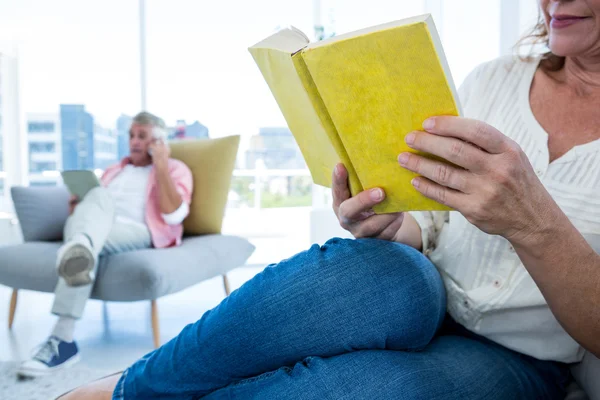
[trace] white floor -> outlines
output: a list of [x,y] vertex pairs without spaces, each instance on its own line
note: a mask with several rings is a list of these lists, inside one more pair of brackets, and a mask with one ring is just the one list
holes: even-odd
[[[153,343],[150,319],[150,302],[122,303],[105,303],[98,301],[90,301],[86,308],[84,317],[78,323],[75,335],[82,352],[82,362],[88,367],[118,371],[125,368],[137,359],[153,349]],[[33,348],[47,338],[56,318],[50,314],[53,295],[26,291],[20,291],[15,320],[12,330],[7,329],[8,308],[12,290],[0,284],[0,361],[18,361],[29,357]],[[199,284],[179,293],[158,300],[161,334],[161,342],[164,343],[177,335],[184,326],[199,319],[203,313],[217,305],[224,297],[223,280],[219,277]],[[232,290],[240,286],[262,269],[245,267],[234,270],[229,275]]]

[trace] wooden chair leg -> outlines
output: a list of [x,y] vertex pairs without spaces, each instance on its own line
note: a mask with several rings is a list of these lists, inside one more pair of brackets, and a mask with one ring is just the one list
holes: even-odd
[[18,295],[18,289],[13,289],[12,295],[11,297],[9,309],[8,324],[9,331],[12,327],[16,310]]
[[226,296],[229,296],[231,292],[230,287],[229,281],[226,273],[222,275],[224,287],[226,294]]
[[151,304],[151,313],[152,325],[154,345],[155,349],[160,347],[160,332],[158,312],[157,305],[157,301],[152,299]]

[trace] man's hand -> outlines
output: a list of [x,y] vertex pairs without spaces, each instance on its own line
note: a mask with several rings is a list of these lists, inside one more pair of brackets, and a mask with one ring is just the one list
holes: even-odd
[[170,154],[170,147],[161,140],[154,140],[149,146],[149,150],[151,153],[152,160],[154,165],[158,168],[165,167],[168,165],[168,161]]
[[75,209],[79,202],[79,198],[75,195],[71,195],[69,201],[68,206],[69,204],[69,215],[72,215]]

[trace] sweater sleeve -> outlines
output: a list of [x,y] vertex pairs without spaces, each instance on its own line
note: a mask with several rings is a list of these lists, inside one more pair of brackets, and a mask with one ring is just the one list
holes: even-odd
[[182,223],[185,218],[189,215],[193,191],[193,176],[191,171],[182,161],[170,160],[170,175],[177,191],[182,199],[182,203],[174,212],[167,214],[161,213],[161,216],[168,225],[178,225]]
[[414,211],[413,212],[409,212],[414,218],[421,229],[422,247],[422,251],[427,257],[437,246],[438,238],[440,233],[443,228],[449,221],[449,211]]

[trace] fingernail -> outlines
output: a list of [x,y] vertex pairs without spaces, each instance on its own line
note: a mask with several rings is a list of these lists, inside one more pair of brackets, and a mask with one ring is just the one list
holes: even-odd
[[405,165],[408,161],[409,157],[409,154],[407,153],[401,153],[398,158],[398,160],[401,165]]
[[415,134],[413,133],[409,133],[405,138],[405,142],[410,145],[414,143],[415,138]]
[[334,171],[336,176],[339,177],[341,174],[341,168],[339,164],[335,166]]
[[383,193],[381,189],[372,189],[370,193],[370,196],[373,201],[378,201],[382,200],[383,196]]
[[415,178],[411,180],[411,184],[416,188],[418,188],[420,184],[419,179]]
[[435,126],[435,119],[433,118],[429,118],[423,122],[423,127],[425,130],[429,130],[434,128]]

